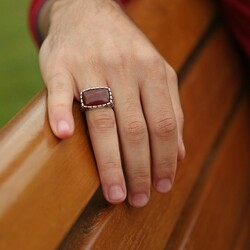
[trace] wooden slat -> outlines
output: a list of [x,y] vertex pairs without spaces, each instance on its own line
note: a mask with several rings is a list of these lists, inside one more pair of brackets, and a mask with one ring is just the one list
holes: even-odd
[[[242,222],[239,229],[238,228],[238,232],[236,235],[236,240],[233,248],[231,249],[238,250],[248,250],[250,245],[250,227],[249,223],[250,219],[250,195],[248,195],[249,201],[247,207],[247,215],[244,214],[244,219],[243,217]],[[250,165],[249,163],[248,166]]]
[[[250,157],[249,153],[250,145],[250,134],[249,130],[250,126],[250,114],[249,103],[245,101],[236,117],[235,118],[227,137],[221,147],[221,151],[216,158],[213,168],[214,168],[214,172],[208,177],[208,181],[211,188],[205,193],[201,194],[208,197],[207,198],[187,244],[185,248],[188,249],[230,249],[233,245],[240,229],[246,218],[248,206],[249,206],[250,182]],[[203,244],[205,239],[207,244]]]
[[185,209],[181,217],[182,219],[175,231],[173,238],[166,249],[233,249],[238,237],[240,238],[237,245],[241,244],[243,250],[250,232],[247,229],[249,225],[248,215],[250,187],[249,178],[250,180],[250,157],[249,153],[250,143],[250,134],[249,130],[250,124],[250,112],[249,103],[245,100],[241,104],[240,108],[235,116],[225,137],[220,144],[219,151],[213,155],[215,160],[211,166],[206,166],[209,168],[204,176],[194,188],[194,192],[191,203]]
[[191,0],[187,1],[181,0],[170,1],[162,0],[130,0],[125,8],[134,21],[157,47],[159,51],[174,68],[178,70],[183,64],[185,60],[200,39],[196,39],[202,36],[205,30],[210,24],[214,17],[216,8],[213,1],[209,1]]
[[52,134],[49,128],[46,111],[45,99],[45,92],[43,92],[20,114],[9,125],[0,135],[0,153],[1,157],[0,170],[0,249],[33,249],[49,249],[55,247],[76,218],[95,191],[99,184],[93,156],[88,143],[81,117],[78,103],[74,108],[76,124],[76,132],[74,136],[68,140],[64,141],[57,140]]
[[[180,166],[173,190],[167,195],[160,195],[153,191],[148,205],[141,209],[134,209],[125,204],[113,207],[98,209],[92,206],[92,210],[96,209],[91,221],[89,217],[83,215],[77,225],[69,236],[64,242],[60,249],[88,249],[93,247],[95,249],[163,249],[172,231],[184,205],[194,184],[197,179],[202,168],[204,159],[211,148],[236,97],[242,80],[240,66],[226,35],[220,28],[213,36],[184,82],[181,91],[182,100],[186,116],[185,139],[188,152],[186,160]],[[88,232],[84,234],[81,232]]]
[[[78,104],[74,103],[74,113],[76,124],[75,136],[68,140],[62,141],[56,140],[49,128],[46,110],[46,93],[43,92],[2,130],[0,136],[0,226],[1,230],[0,237],[0,249],[21,249],[24,245],[26,249],[47,249],[56,247],[84,208],[93,194],[99,186],[99,180],[95,168],[95,162],[85,133],[86,129],[82,125],[82,121]],[[214,7],[205,1],[202,5],[199,1],[190,1],[190,5],[184,0],[177,1],[178,11],[182,11],[181,15],[173,15],[174,6],[168,4],[172,9],[166,6],[165,1],[157,1],[150,0],[143,2],[135,1],[128,5],[127,9],[129,14],[147,34],[169,60],[177,70],[185,60],[188,54],[190,54],[196,43],[207,28],[214,14]],[[202,18],[198,23],[196,18],[191,18],[195,11]],[[156,31],[156,24],[158,30],[168,29],[168,35]],[[164,22],[165,17],[169,22]],[[183,20],[177,23],[177,19]],[[190,16],[190,25],[188,20]]]

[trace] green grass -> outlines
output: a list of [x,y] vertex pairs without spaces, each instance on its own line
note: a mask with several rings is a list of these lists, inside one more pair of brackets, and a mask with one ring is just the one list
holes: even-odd
[[27,15],[29,3],[29,0],[20,0],[16,1],[2,0],[0,2],[0,128],[17,113],[43,86],[39,71],[37,54],[37,50],[29,34],[27,22]]

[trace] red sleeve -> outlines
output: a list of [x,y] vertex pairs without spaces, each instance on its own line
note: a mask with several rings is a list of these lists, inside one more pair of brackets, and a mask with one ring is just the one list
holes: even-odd
[[47,0],[32,0],[30,5],[29,12],[29,27],[32,35],[37,45],[40,46],[42,42],[42,38],[39,32],[38,27],[38,18],[39,12],[41,8],[45,2]]
[[226,20],[233,34],[245,52],[249,60],[250,58],[250,0],[220,0],[220,6],[222,10],[223,10],[225,14]]

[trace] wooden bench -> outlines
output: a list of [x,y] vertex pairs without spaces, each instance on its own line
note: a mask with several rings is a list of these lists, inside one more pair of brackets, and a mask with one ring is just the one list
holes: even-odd
[[211,1],[189,0],[168,1],[164,0],[134,0],[127,5],[126,10],[131,17],[147,35],[166,59],[178,72],[180,83],[180,93],[185,115],[185,128],[184,135],[187,151],[187,158],[179,165],[174,187],[170,193],[165,195],[159,194],[152,190],[151,200],[146,207],[139,209],[133,208],[126,203],[115,206],[106,203],[102,195],[93,155],[86,133],[86,128],[78,103],[74,103],[74,114],[77,130],[72,138],[62,141],[55,138],[49,127],[46,108],[46,90],[39,93],[28,106],[23,109],[0,133],[0,250],[29,249],[35,250],[60,249],[182,249],[206,250],[249,249],[249,230],[250,212],[249,208],[250,178],[250,103],[241,62],[237,52],[222,24],[217,8]]

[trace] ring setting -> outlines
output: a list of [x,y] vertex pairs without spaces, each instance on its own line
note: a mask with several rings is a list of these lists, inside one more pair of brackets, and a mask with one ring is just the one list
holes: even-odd
[[111,89],[108,87],[92,87],[94,88],[89,88],[81,91],[80,94],[80,98],[81,106],[82,110],[93,109],[107,107],[113,107],[114,103],[113,102],[113,98]]

